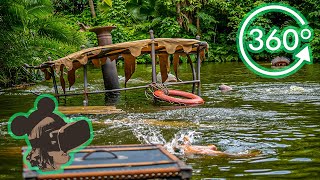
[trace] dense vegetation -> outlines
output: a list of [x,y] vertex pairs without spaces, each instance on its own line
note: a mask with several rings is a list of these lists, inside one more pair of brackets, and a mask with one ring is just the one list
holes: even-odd
[[[208,42],[210,46],[209,61],[235,61],[239,60],[236,45],[236,35],[241,19],[253,8],[261,4],[280,1],[265,0],[258,1],[248,0],[163,0],[39,0],[0,0],[0,31],[1,35],[0,74],[0,86],[9,86],[15,83],[20,83],[27,80],[26,75],[21,67],[23,63],[36,64],[46,60],[49,55],[54,59],[75,51],[79,49],[80,45],[93,46],[97,44],[95,34],[83,30],[89,27],[111,25],[118,26],[112,33],[114,43],[140,39],[149,38],[148,30],[153,29],[156,37],[174,37],[193,38],[197,35],[201,35],[201,40]],[[301,11],[306,17],[314,31],[315,36],[312,42],[314,60],[320,60],[320,5],[317,0],[307,0],[303,1],[291,0],[282,2],[290,5]],[[281,14],[273,13],[258,20],[255,24],[262,25],[267,30],[276,24],[280,29],[282,24],[295,24],[291,18]],[[270,54],[264,53],[255,58],[261,60],[269,59]],[[148,58],[142,58],[139,62],[146,62]]]

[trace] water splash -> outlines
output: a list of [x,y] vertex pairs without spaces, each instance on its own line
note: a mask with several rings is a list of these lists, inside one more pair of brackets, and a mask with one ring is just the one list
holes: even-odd
[[[184,155],[184,151],[183,149],[179,149],[179,145],[182,145],[184,142],[184,138],[187,136],[191,144],[196,142],[197,140],[201,138],[201,133],[195,131],[183,130],[181,131],[180,131],[173,136],[175,137],[171,139],[171,140],[164,144],[164,146],[170,153],[178,155]],[[178,148],[178,152],[177,150]]]
[[176,150],[178,146],[183,144],[183,138],[187,136],[192,144],[198,141],[201,137],[201,133],[197,132],[193,130],[181,130],[176,133],[175,133],[173,138],[167,141],[164,137],[159,127],[148,124],[147,120],[145,119],[137,119],[133,118],[129,115],[128,118],[120,120],[113,120],[107,119],[104,123],[108,124],[112,123],[112,126],[108,128],[121,128],[126,127],[130,129],[135,137],[142,143],[145,144],[162,144],[170,153],[175,154],[182,155],[184,154],[183,150],[176,151]]
[[153,144],[165,144],[166,142],[161,132],[161,129],[157,127],[149,125],[144,119],[137,119],[133,118],[130,116],[126,117],[128,118],[117,120],[111,120],[109,119],[104,122],[107,124],[112,123],[112,126],[108,128],[121,128],[126,127],[130,129],[135,137],[142,143]]
[[[187,136],[191,144],[196,145],[207,145],[207,140],[200,131],[187,129],[181,129],[170,137],[166,139],[160,127],[149,124],[147,119],[135,119],[134,116],[128,116],[128,118],[119,120],[111,120],[109,119],[104,122],[108,124],[112,123],[111,129],[114,128],[118,128],[123,129],[124,127],[128,128],[139,141],[143,144],[161,144],[171,153],[177,155],[184,155],[184,149],[180,146],[184,144],[184,138]],[[221,138],[220,136],[221,140],[215,143],[221,150],[231,154],[247,154],[253,150],[262,150],[263,154],[273,154],[276,153],[269,148],[274,147],[265,143],[252,142],[252,143],[234,139],[230,137],[230,139]]]

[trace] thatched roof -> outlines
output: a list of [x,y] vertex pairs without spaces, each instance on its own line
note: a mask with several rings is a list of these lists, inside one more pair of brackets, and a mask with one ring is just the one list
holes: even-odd
[[[84,65],[88,63],[88,59],[92,59],[102,57],[108,57],[112,60],[117,59],[119,55],[126,54],[133,55],[131,56],[136,57],[142,54],[149,54],[151,51],[151,43],[154,42],[155,44],[155,49],[157,52],[157,54],[165,53],[170,54],[174,54],[175,52],[186,53],[195,53],[197,47],[193,46],[201,42],[194,39],[167,38],[157,38],[153,40],[150,39],[134,41],[108,45],[90,48],[79,51],[71,54],[65,57],[52,61],[45,62],[45,64],[54,64],[56,71],[59,72],[61,65],[64,65],[69,72],[73,67],[73,62],[77,61]],[[100,63],[103,64],[104,62]]]
[[50,79],[50,72],[46,68],[51,66],[55,69],[57,73],[61,72],[60,79],[62,86],[65,91],[65,83],[63,77],[63,70],[65,66],[68,72],[68,79],[70,88],[74,84],[75,80],[75,71],[83,65],[87,64],[90,58],[95,66],[100,66],[105,63],[107,58],[114,60],[121,56],[124,58],[125,74],[125,83],[130,79],[135,70],[136,58],[137,57],[142,54],[151,54],[151,44],[154,43],[156,53],[159,58],[161,74],[164,76],[163,79],[166,80],[165,74],[170,68],[170,63],[168,60],[168,54],[174,54],[173,62],[174,68],[175,73],[177,74],[177,67],[179,63],[179,56],[183,56],[187,54],[193,54],[197,52],[197,48],[201,45],[201,50],[200,55],[202,60],[204,57],[204,50],[209,47],[206,42],[201,42],[197,40],[193,39],[169,38],[158,38],[154,39],[150,39],[127,42],[96,47],[85,49],[68,55],[62,58],[56,60],[45,62],[37,67],[44,71],[46,75],[46,79]]

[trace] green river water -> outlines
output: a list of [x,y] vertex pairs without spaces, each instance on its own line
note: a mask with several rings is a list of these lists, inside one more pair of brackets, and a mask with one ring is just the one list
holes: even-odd
[[[188,134],[193,137],[194,144],[202,145],[215,144],[220,150],[235,154],[258,150],[262,153],[256,157],[246,158],[198,156],[186,156],[177,154],[177,156],[193,168],[193,179],[211,178],[224,179],[242,178],[246,179],[269,178],[285,178],[320,179],[320,64],[307,65],[294,75],[281,79],[267,79],[259,77],[248,70],[243,63],[204,63],[201,68],[202,96],[206,102],[204,105],[195,107],[178,106],[165,103],[154,103],[146,98],[143,90],[138,90],[122,92],[120,100],[116,107],[125,111],[125,113],[113,115],[88,115],[93,122],[94,134],[92,145],[158,143],[169,144],[174,138]],[[0,179],[21,179],[22,165],[21,146],[25,145],[25,141],[12,139],[7,133],[7,122],[10,116],[17,112],[26,112],[32,107],[36,96],[32,94],[24,94],[12,91],[0,94],[0,146]],[[138,65],[136,72],[128,83],[129,87],[148,83],[151,77],[151,65]],[[103,90],[103,85],[100,69],[89,68],[89,90]],[[53,92],[51,82],[43,82],[27,89],[29,91]],[[68,97],[65,105],[62,100],[59,105],[76,106],[82,106],[83,96],[76,97]],[[180,69],[180,76],[182,80],[192,79],[188,64],[181,64]],[[89,105],[104,105],[104,95],[89,95]],[[223,83],[232,86],[234,90],[228,93],[222,93],[216,88]],[[78,75],[77,82],[71,91],[81,91],[82,86],[81,70]],[[191,91],[191,85],[170,87],[170,88]],[[123,84],[123,68],[119,66],[119,73],[121,84]]]

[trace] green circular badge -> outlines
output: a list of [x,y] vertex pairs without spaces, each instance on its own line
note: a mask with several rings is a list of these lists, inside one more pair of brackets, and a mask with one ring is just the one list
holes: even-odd
[[[305,64],[312,64],[312,54],[310,44],[308,44],[312,39],[314,34],[312,28],[309,27],[306,18],[296,9],[287,5],[277,3],[273,4],[266,4],[258,7],[249,12],[241,23],[237,35],[237,46],[239,55],[247,67],[255,73],[263,77],[272,78],[280,78],[288,76],[296,72]],[[253,60],[249,53],[261,53],[262,51],[266,51],[270,53],[277,53],[283,51],[294,54],[293,55],[294,62],[288,66],[280,69],[272,69],[266,68],[260,65]],[[258,17],[271,12],[278,12],[286,14],[295,20],[300,27],[288,26],[281,31],[278,27],[272,27],[267,34],[261,26],[250,28],[250,26]],[[251,37],[251,41],[245,42],[250,39]],[[250,38],[247,38],[248,35]]]

